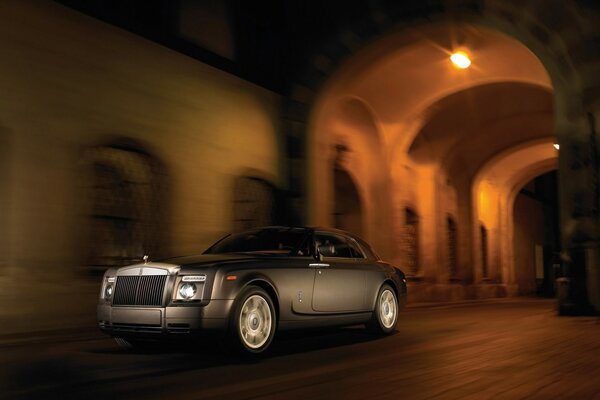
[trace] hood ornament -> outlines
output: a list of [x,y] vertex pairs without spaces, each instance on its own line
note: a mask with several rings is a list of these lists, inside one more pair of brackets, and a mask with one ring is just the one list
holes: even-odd
[[148,260],[149,256],[147,255],[145,255],[143,256],[144,264],[147,264],[148,262]]

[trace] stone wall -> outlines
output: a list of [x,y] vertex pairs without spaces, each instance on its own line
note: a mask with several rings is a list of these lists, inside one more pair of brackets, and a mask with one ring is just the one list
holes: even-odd
[[[0,47],[0,148],[0,220],[2,224],[0,254],[0,332],[61,327],[83,322],[93,324],[99,277],[89,277],[90,249],[110,235],[111,225],[125,219],[132,228],[124,231],[121,242],[130,242],[136,234],[141,245],[152,243],[164,255],[199,252],[234,227],[234,183],[241,176],[257,177],[276,187],[282,186],[279,138],[280,96],[233,76],[127,32],[48,1],[1,2]],[[121,185],[118,199],[109,191]],[[146,228],[151,226],[154,237],[149,239]],[[89,198],[102,193],[102,200]],[[90,226],[95,219],[99,227]]]

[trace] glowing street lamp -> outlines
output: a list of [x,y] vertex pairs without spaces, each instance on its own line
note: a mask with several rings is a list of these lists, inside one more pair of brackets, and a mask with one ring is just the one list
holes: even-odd
[[464,69],[468,68],[471,64],[471,61],[467,53],[463,51],[458,51],[453,53],[450,57],[451,62],[452,62],[455,67],[460,69]]

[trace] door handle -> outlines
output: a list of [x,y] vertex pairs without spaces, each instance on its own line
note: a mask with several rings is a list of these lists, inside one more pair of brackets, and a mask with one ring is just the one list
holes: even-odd
[[326,268],[330,266],[329,264],[325,263],[311,263],[310,262],[309,267],[314,268]]

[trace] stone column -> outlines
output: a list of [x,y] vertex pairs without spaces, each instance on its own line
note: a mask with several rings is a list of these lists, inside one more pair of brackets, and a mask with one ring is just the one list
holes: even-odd
[[593,160],[596,143],[592,118],[582,115],[582,117],[568,121],[562,120],[557,121],[557,132],[560,145],[559,168],[559,192],[562,252],[562,262],[564,266],[565,277],[558,282],[559,312],[565,314],[578,314],[591,312],[591,304],[595,304],[596,310],[600,310],[600,277],[598,273],[597,257],[598,242],[597,191],[594,183],[597,179],[597,162]]
[[588,176],[589,182],[587,186],[592,189],[588,195],[591,196],[591,214],[587,221],[589,225],[587,233],[589,237],[585,244],[585,254],[587,288],[588,299],[596,312],[600,312],[600,231],[599,227],[600,215],[600,192],[599,167],[600,163],[599,154],[599,146],[595,115],[591,112],[587,114],[588,119],[589,139],[589,172]]

